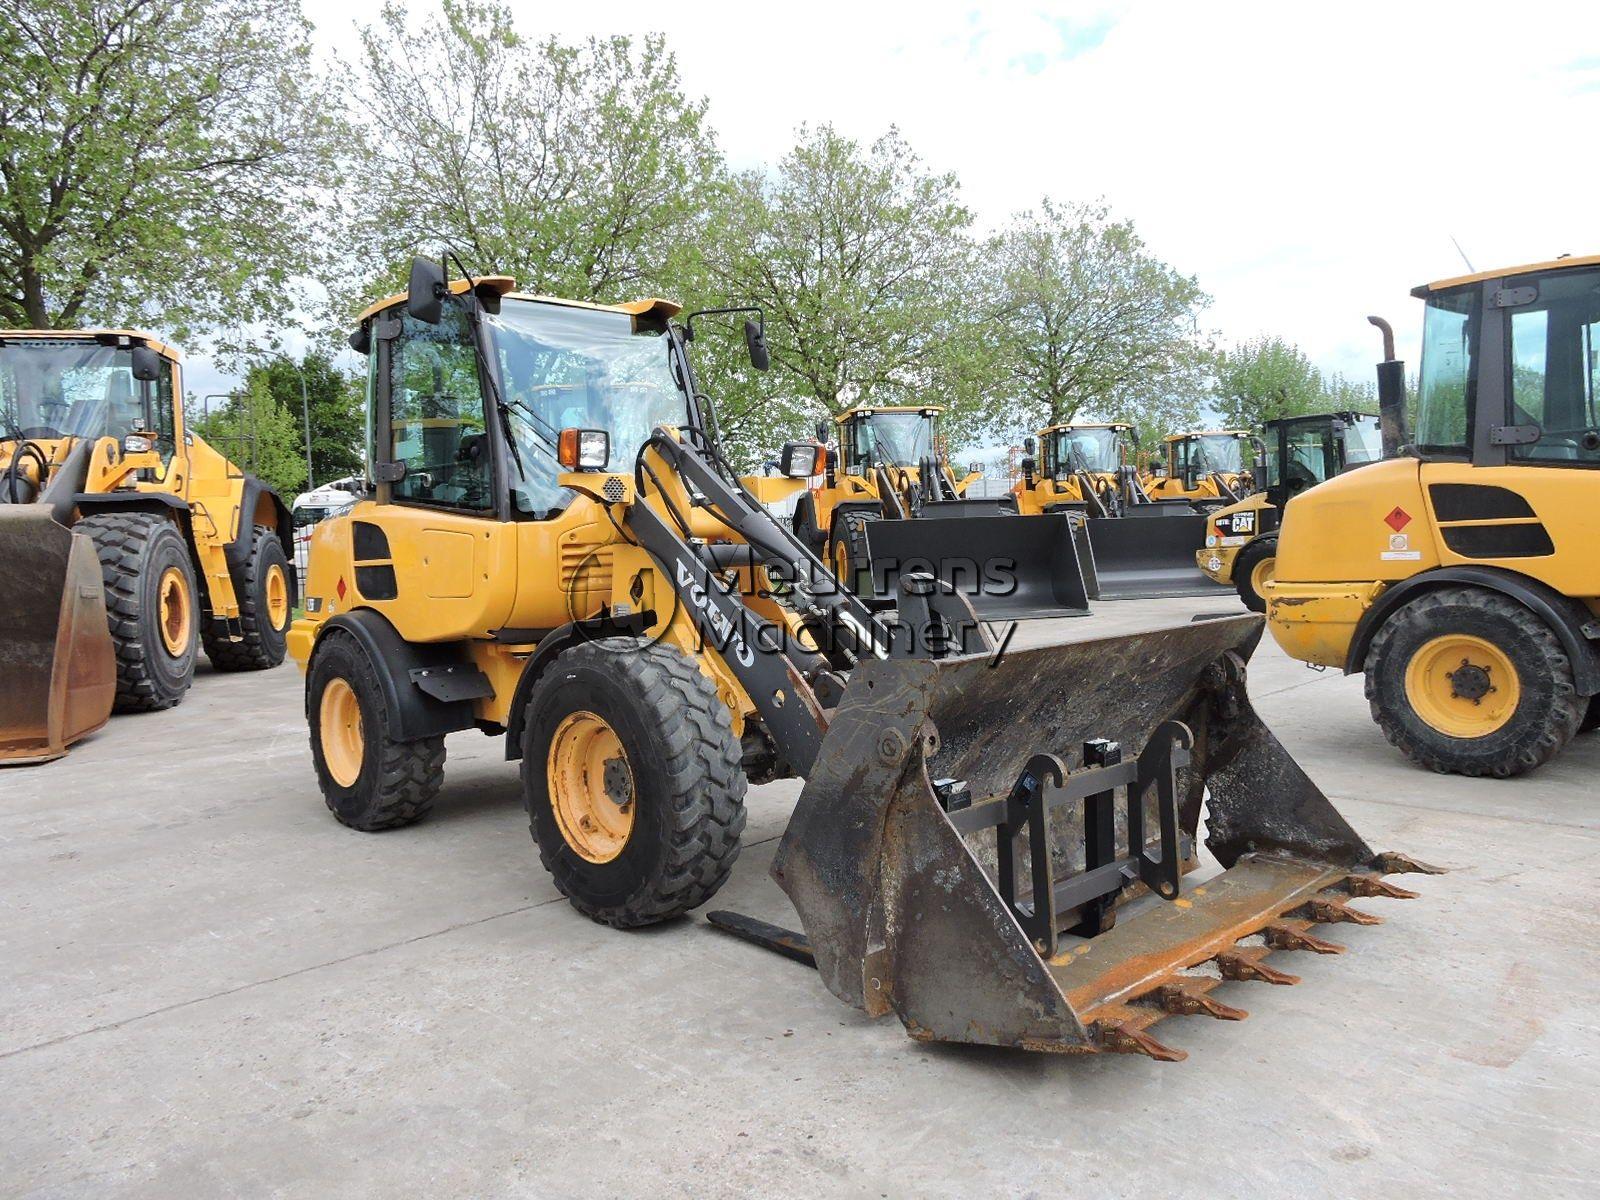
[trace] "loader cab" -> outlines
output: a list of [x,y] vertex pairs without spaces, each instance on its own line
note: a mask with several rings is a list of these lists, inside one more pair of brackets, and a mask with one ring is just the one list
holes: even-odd
[[1414,449],[1425,460],[1468,461],[1477,466],[1515,465],[1574,468],[1600,466],[1600,275],[1600,256],[1541,264],[1512,273],[1445,281],[1416,289],[1413,294],[1425,301],[1422,352],[1416,408]]
[[1267,421],[1263,428],[1264,459],[1256,483],[1265,490],[1271,503],[1281,506],[1287,499],[1352,467],[1378,461],[1383,457],[1378,415],[1347,411],[1329,414],[1318,414]]
[[435,508],[516,521],[553,519],[566,509],[576,494],[561,485],[556,439],[563,428],[606,432],[613,470],[631,470],[635,453],[655,427],[689,424],[688,398],[669,361],[667,323],[679,306],[659,299],[606,308],[518,294],[507,277],[454,282],[440,304],[437,322],[421,320],[408,311],[404,297],[391,297],[363,313],[353,345],[367,344],[370,364],[369,460],[379,502]]
[[1249,435],[1239,430],[1213,433],[1187,433],[1167,438],[1166,477],[1182,480],[1186,488],[1193,489],[1211,474],[1236,475],[1244,470],[1244,447]]
[[[41,459],[54,467],[75,442],[111,437],[127,449],[140,444],[127,439],[144,439],[164,463],[173,455],[180,434],[175,404],[177,353],[144,334],[132,332],[58,333],[31,331],[0,334],[0,470],[18,462],[0,493],[0,501],[31,499],[42,480]],[[25,470],[29,482],[26,488],[18,481]]]
[[871,408],[851,409],[837,418],[841,462],[847,475],[868,475],[876,466],[915,470],[923,460],[935,457],[937,408]]
[[1041,470],[1044,477],[1057,481],[1079,471],[1095,475],[1115,474],[1125,460],[1127,443],[1131,440],[1132,426],[1125,424],[1065,425],[1052,427],[1040,432]]

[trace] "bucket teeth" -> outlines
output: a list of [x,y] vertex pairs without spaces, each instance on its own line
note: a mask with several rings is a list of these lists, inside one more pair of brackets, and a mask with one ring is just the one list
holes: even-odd
[[1421,862],[1401,853],[1395,852],[1384,852],[1375,856],[1371,864],[1373,869],[1382,874],[1412,873],[1434,875],[1446,873],[1446,869]]
[[1395,886],[1376,876],[1361,874],[1350,875],[1341,885],[1353,897],[1374,897],[1398,899],[1418,899],[1419,893]]
[[1219,953],[1214,957],[1224,978],[1230,980],[1263,982],[1278,985],[1291,985],[1300,983],[1299,977],[1268,966],[1261,961],[1271,950],[1241,947]]
[[1217,981],[1204,977],[1171,981],[1161,985],[1142,998],[1142,1002],[1153,1003],[1167,1013],[1175,1015],[1207,1015],[1220,1020],[1238,1021],[1248,1017],[1247,1011],[1224,1004],[1208,994]]
[[1382,917],[1350,908],[1341,901],[1319,897],[1314,897],[1307,903],[1306,908],[1312,920],[1322,923],[1338,923],[1343,922],[1361,925],[1377,925],[1385,922]]
[[1185,1061],[1188,1052],[1165,1045],[1144,1030],[1131,1024],[1124,1023],[1107,1027],[1101,1032],[1100,1043],[1103,1049],[1115,1053],[1143,1054],[1157,1061],[1168,1062]]
[[1275,923],[1265,927],[1262,932],[1268,946],[1278,950],[1300,950],[1323,954],[1341,954],[1346,952],[1345,946],[1322,939],[1287,924]]

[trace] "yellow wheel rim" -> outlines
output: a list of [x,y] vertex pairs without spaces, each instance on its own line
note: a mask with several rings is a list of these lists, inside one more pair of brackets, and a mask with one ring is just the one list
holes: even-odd
[[187,652],[191,638],[192,614],[188,585],[183,571],[175,566],[164,569],[158,584],[158,615],[161,640],[168,654],[176,659]]
[[324,688],[320,702],[319,729],[323,760],[330,776],[341,787],[352,787],[360,774],[364,756],[364,740],[360,707],[355,692],[344,678],[334,678]]
[[835,575],[838,581],[847,587],[852,585],[853,581],[849,578],[850,574],[849,555],[848,546],[843,540],[835,541],[834,552]]
[[637,810],[633,775],[625,750],[610,724],[594,713],[581,711],[567,715],[556,729],[547,758],[547,782],[553,813],[562,836],[572,850],[590,863],[607,863],[619,856],[630,838]]
[[1251,587],[1258,596],[1264,596],[1264,584],[1272,578],[1275,564],[1275,556],[1268,555],[1258,561],[1251,571],[1250,580]]
[[266,579],[266,599],[267,613],[271,627],[275,630],[281,630],[287,627],[290,608],[289,603],[289,591],[285,574],[281,566],[275,563],[268,567]]
[[1446,736],[1467,739],[1484,737],[1502,728],[1513,716],[1520,698],[1520,683],[1514,665],[1501,649],[1485,639],[1465,634],[1447,634],[1432,639],[1419,648],[1407,665],[1404,680],[1407,702],[1424,722]]

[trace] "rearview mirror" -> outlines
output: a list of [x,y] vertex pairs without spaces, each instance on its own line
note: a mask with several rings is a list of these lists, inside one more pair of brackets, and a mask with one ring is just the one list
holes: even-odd
[[134,379],[144,382],[155,382],[161,377],[161,356],[153,349],[145,345],[134,345],[131,351],[131,368]]
[[819,443],[826,444],[829,439],[829,426],[827,420],[817,420],[815,427],[815,431],[816,439]]
[[755,322],[747,319],[744,323],[744,333],[751,365],[758,371],[764,372],[769,369],[770,361],[768,348],[765,340],[763,327]]
[[1030,436],[1023,439],[1023,448],[1026,455],[1033,456],[1036,452],[1036,439]]
[[792,441],[784,444],[780,452],[779,471],[784,477],[792,479],[807,479],[819,473],[821,447],[812,442]]
[[407,296],[407,310],[414,319],[429,325],[437,324],[441,319],[443,298],[447,293],[446,278],[442,266],[422,257],[415,257],[412,261]]

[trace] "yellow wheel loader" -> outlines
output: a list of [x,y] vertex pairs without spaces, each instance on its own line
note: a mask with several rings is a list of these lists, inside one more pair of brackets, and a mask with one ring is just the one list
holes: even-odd
[[1255,612],[1266,612],[1261,586],[1272,575],[1281,513],[1288,499],[1348,469],[1377,461],[1383,456],[1378,415],[1346,411],[1269,420],[1263,424],[1264,455],[1259,490],[1234,504],[1215,510],[1206,518],[1205,545],[1194,554],[1200,569],[1216,583],[1233,586],[1246,606]]
[[[718,450],[709,399],[696,379],[677,305],[660,299],[605,307],[520,295],[508,277],[449,280],[437,264],[416,260],[408,292],[370,306],[351,341],[371,362],[371,492],[313,535],[304,617],[291,628],[290,652],[306,671],[305,701],[316,779],[335,818],[357,830],[380,831],[422,819],[441,790],[448,734],[475,729],[499,737],[519,767],[533,841],[553,881],[580,914],[620,929],[669,921],[708,902],[728,877],[739,851],[747,783],[794,775],[806,782],[771,869],[803,926],[786,931],[735,913],[712,913],[713,924],[812,965],[835,996],[874,1015],[895,1012],[912,1037],[1062,1052],[1123,1051],[1179,1059],[1151,1028],[1170,1014],[1245,1015],[1213,994],[1226,979],[1291,983],[1274,951],[1335,951],[1316,931],[1332,921],[1374,922],[1347,903],[1353,896],[1406,896],[1381,876],[1421,865],[1370,850],[1255,716],[1245,690],[1245,664],[1260,636],[1260,617],[1244,616],[1008,653],[991,642],[962,595],[925,572],[901,577],[894,609],[874,609],[839,584],[804,542],[758,504]],[[811,475],[815,445],[791,443],[785,474]],[[1202,801],[1208,814],[1205,847],[1224,869],[1199,883]],[[766,366],[760,324],[745,324],[753,365]]]
[[184,698],[201,645],[219,671],[273,667],[283,660],[295,592],[289,515],[279,497],[184,427],[179,352],[142,332],[115,331],[0,331],[0,601],[7,620],[0,632],[0,765],[39,762],[61,756],[72,742],[102,726],[112,711],[163,710]]
[[1270,629],[1285,652],[1312,664],[1363,673],[1373,716],[1390,741],[1414,761],[1435,771],[1506,777],[1534,769],[1555,756],[1594,716],[1600,685],[1600,412],[1600,255],[1478,273],[1421,286],[1412,293],[1425,302],[1415,431],[1406,431],[1404,365],[1394,355],[1392,334],[1383,321],[1385,359],[1377,369],[1386,461],[1329,480],[1286,504],[1272,579],[1264,583]]
[[1205,515],[1187,499],[1152,499],[1128,458],[1136,439],[1132,425],[1118,424],[1054,425],[1025,440],[1020,480],[1013,490],[1018,512],[1026,516],[1069,514],[1082,524],[1083,536],[1078,543],[1088,597],[1099,600],[1208,595],[1217,589],[1192,563],[1204,534]]
[[1247,431],[1229,430],[1179,433],[1165,436],[1159,463],[1141,479],[1144,490],[1151,500],[1186,500],[1208,509],[1238,502],[1256,489],[1250,472],[1243,462],[1243,450],[1247,443],[1255,447],[1257,463],[1265,452],[1258,439]]
[[[817,479],[797,503],[792,522],[794,534],[860,596],[878,605],[892,602],[898,577],[925,571],[962,591],[985,619],[995,621],[1087,614],[1092,577],[1086,578],[1081,523],[1054,516],[1048,524],[1018,523],[1015,497],[968,498],[966,493],[980,475],[976,468],[958,482],[938,448],[937,407],[907,408],[860,406],[836,417],[837,451],[822,448]],[[827,426],[818,424],[818,442],[827,442]]]

